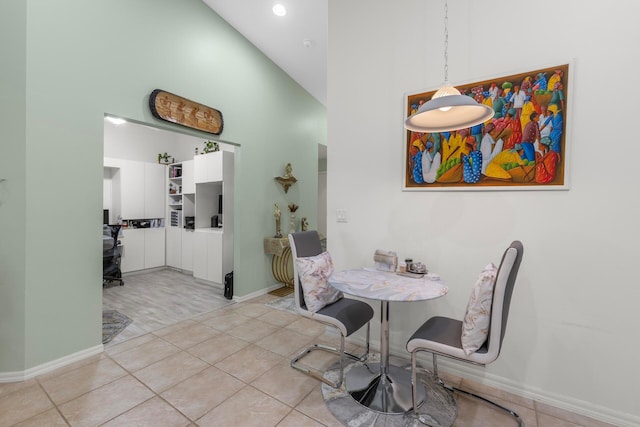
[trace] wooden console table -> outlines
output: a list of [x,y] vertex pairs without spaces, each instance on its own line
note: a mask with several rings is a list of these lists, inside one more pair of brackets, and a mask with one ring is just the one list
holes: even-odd
[[272,272],[275,279],[284,285],[283,287],[270,292],[269,293],[274,295],[283,296],[290,294],[294,290],[293,285],[294,281],[292,256],[288,238],[286,237],[279,238],[273,237],[268,237],[264,239],[264,252],[268,255],[272,255]]

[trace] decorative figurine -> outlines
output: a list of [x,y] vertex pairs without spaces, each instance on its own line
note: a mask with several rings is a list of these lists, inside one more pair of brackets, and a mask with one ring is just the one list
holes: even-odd
[[297,179],[293,176],[291,162],[286,165],[285,171],[285,175],[280,177],[275,177],[274,179],[283,186],[285,193],[287,193],[290,186],[297,182]]
[[301,231],[307,231],[308,229],[308,222],[306,217],[302,217],[301,220]]
[[276,232],[274,236],[276,238],[282,238],[281,229],[281,212],[279,207],[277,203],[275,204],[274,205],[274,214],[276,225]]

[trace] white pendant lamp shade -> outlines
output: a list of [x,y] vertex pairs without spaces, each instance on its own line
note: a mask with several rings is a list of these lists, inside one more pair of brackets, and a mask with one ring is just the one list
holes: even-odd
[[423,104],[416,113],[407,118],[405,122],[405,128],[411,131],[426,133],[442,132],[467,128],[480,124],[492,118],[494,113],[493,109],[486,105],[477,103],[472,97],[460,94],[458,90],[451,86],[445,85],[434,94],[431,100]]
[[431,100],[420,106],[417,112],[405,120],[405,128],[411,131],[426,133],[443,132],[468,128],[482,123],[492,118],[494,114],[493,109],[486,105],[477,103],[472,97],[463,95],[454,87],[447,84],[448,76],[448,2],[445,0],[444,29],[444,72],[445,82],[437,92],[433,95]]

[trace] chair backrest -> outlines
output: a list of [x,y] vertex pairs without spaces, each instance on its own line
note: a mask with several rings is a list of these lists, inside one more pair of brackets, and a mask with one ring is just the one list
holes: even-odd
[[323,250],[318,232],[314,230],[306,231],[288,234],[288,237],[293,258],[294,280],[294,290],[296,307],[300,310],[307,311],[302,289],[300,282],[296,264],[296,258],[308,257],[321,254]]
[[513,241],[503,255],[497,274],[493,295],[488,341],[488,353],[494,360],[498,357],[506,331],[511,299],[523,253],[523,244],[519,241]]

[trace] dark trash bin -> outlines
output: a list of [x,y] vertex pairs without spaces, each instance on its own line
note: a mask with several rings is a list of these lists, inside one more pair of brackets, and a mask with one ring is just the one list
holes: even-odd
[[225,274],[224,283],[224,297],[228,299],[232,299],[233,295],[233,270],[232,272]]

